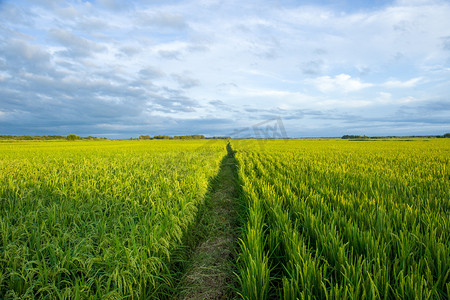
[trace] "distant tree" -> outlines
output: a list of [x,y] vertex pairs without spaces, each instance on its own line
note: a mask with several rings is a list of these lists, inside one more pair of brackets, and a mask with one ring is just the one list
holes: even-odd
[[231,139],[231,137],[229,136],[214,136],[210,137],[205,137],[205,139]]
[[368,137],[364,135],[365,136],[355,135],[345,135],[340,138],[342,139],[363,139],[368,138]]
[[67,136],[67,140],[72,141],[74,141],[80,139],[80,137],[74,134],[70,134]]
[[205,136],[203,135],[182,135],[180,136],[175,136],[172,138],[177,139],[185,140],[198,139],[205,139]]
[[153,139],[172,139],[172,137],[165,135],[158,135],[153,137],[155,138]]
[[149,140],[152,138],[148,135],[140,135],[139,138],[141,140]]
[[442,136],[445,138],[450,138],[450,133],[446,133]]

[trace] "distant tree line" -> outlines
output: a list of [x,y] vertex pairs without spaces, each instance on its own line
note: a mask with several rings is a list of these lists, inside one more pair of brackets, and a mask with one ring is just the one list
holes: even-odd
[[[73,134],[70,134],[66,136],[58,135],[35,136],[25,135],[21,136],[11,135],[0,135],[0,140],[17,140],[21,141],[34,140],[67,140],[71,141],[82,140],[105,140],[108,138],[100,137],[101,138],[90,136],[84,137]],[[206,137],[203,135],[182,135],[178,136],[158,135],[152,137],[149,135],[140,135],[138,139],[141,140],[162,139],[179,140],[186,140],[209,139],[231,139],[231,137],[226,136],[220,137],[222,136]],[[135,138],[131,138],[131,140],[135,140]]]
[[[95,137],[91,136],[83,137],[73,134],[69,134],[68,136],[56,135],[35,136],[25,135],[20,136],[10,135],[0,135],[0,140],[18,140],[22,141],[31,140],[68,140],[72,141],[79,140],[108,140],[104,137]],[[231,136],[220,136],[206,137],[203,135],[183,135],[179,136],[157,135],[152,137],[149,135],[140,135],[138,139],[140,140],[164,139],[169,140],[182,140],[205,139],[231,139]],[[450,138],[450,133],[446,133],[442,135],[407,136],[379,136],[371,137],[364,135],[343,135],[340,139],[375,139],[398,138]],[[138,138],[131,138],[131,140],[137,139]],[[250,137],[251,140],[254,137]]]
[[21,136],[9,135],[0,135],[0,140],[62,140],[67,138],[64,136],[57,135],[37,136],[33,136],[25,135]]
[[140,135],[138,140],[149,140],[154,139],[159,140],[163,139],[164,140],[189,140],[208,139],[229,139],[232,137],[225,137],[227,136],[221,137],[206,137],[203,135],[186,135],[176,136],[160,135],[156,135],[152,137],[149,135]]
[[206,139],[232,139],[232,137],[228,136],[215,136],[211,137],[206,137]]
[[357,135],[345,135],[340,138],[345,139],[364,139],[368,138],[368,137],[364,135],[365,136]]
[[91,136],[85,137],[81,137],[74,134],[69,134],[68,136],[54,135],[38,136],[22,135],[24,136],[6,135],[0,135],[0,140],[18,140],[22,141],[33,140],[72,140],[70,141],[77,140],[103,140],[107,138],[100,138]]
[[450,133],[446,133],[442,135],[433,135],[413,136],[383,136],[369,137],[365,135],[361,136],[362,135],[345,135],[340,138],[343,139],[377,139],[396,138],[450,138]]

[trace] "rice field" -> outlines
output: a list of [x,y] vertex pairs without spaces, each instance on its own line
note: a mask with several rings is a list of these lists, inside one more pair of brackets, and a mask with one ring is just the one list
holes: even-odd
[[[252,299],[450,299],[450,139],[394,139],[366,141],[338,140],[232,140],[229,162],[233,160],[241,220],[236,248],[235,297]],[[175,257],[184,246],[187,231],[195,230],[197,213],[204,203],[206,195],[220,170],[226,151],[227,141],[197,141],[154,140],[150,141],[0,142],[0,299],[174,299],[181,275]]]
[[60,142],[0,143],[0,298],[15,299],[138,299],[163,298],[171,294],[174,287],[173,273],[170,268],[172,252],[181,244],[183,232],[191,225],[208,186],[208,182],[217,172],[225,150],[225,142],[217,142],[211,145],[193,141],[167,141],[135,142],[103,141],[99,142]]
[[423,140],[351,141],[337,140],[301,141],[233,142],[239,169],[239,176],[247,209],[247,221],[242,239],[239,266],[242,298],[248,299],[448,299],[450,294],[450,140]]

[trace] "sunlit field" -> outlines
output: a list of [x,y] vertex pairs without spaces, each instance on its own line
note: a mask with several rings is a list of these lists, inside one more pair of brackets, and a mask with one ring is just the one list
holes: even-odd
[[427,140],[347,141],[343,140],[287,141],[233,141],[239,168],[239,176],[248,210],[244,234],[241,241],[240,278],[243,297],[251,299],[280,298],[285,299],[431,299],[448,299],[450,292],[450,141],[446,139]]
[[216,174],[225,150],[225,142],[206,143],[193,141],[175,141],[123,142],[106,141],[102,142],[58,142],[0,143],[0,298],[79,298],[118,299],[127,296],[135,299],[162,298],[174,288],[170,266],[171,253],[181,244],[182,234],[194,220],[198,206],[202,201],[210,178]]
[[450,292],[450,139],[333,140],[231,140],[231,149],[226,150],[227,140],[174,141],[104,141],[0,142],[0,299],[167,299],[176,297],[183,270],[176,262],[177,254],[186,247],[185,235],[196,230],[198,213],[227,156],[227,165],[232,165],[235,178],[227,183],[236,187],[237,193],[235,201],[240,221],[236,228],[235,255],[229,258],[235,266],[233,290],[237,298],[254,299],[448,299]]

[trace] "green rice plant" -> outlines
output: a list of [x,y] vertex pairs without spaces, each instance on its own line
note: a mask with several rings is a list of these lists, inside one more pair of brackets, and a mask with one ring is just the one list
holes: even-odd
[[[263,145],[256,141],[237,142],[232,145],[237,151],[236,157],[240,166],[239,173],[244,193],[250,194],[249,203],[259,203],[258,215],[264,216],[265,228],[262,232],[267,243],[263,246],[257,245],[257,249],[263,248],[269,259],[265,264],[271,266],[269,278],[269,295],[287,299],[449,299],[448,289],[450,270],[450,209],[449,141],[444,139],[426,140],[417,139],[409,141],[387,140],[370,143],[337,140],[265,141]],[[241,246],[241,261],[252,251],[247,244]]]
[[[247,199],[243,199],[248,203],[247,212],[247,223],[245,229],[245,233],[243,237],[239,242],[242,250],[239,260],[238,266],[239,270],[239,279],[242,289],[239,295],[245,299],[267,299],[269,291],[269,281],[270,267],[268,264],[268,256],[265,251],[266,245],[265,232],[265,216],[261,206],[262,204],[251,190],[246,190]],[[245,182],[248,178],[243,178],[244,181],[243,186],[247,188],[251,187],[251,182]]]
[[202,203],[210,179],[217,173],[221,159],[225,154],[225,141],[206,145],[201,141],[96,141],[92,142],[45,142],[1,143],[0,148],[0,298],[38,299],[43,298],[76,299],[142,299],[170,297],[176,283],[172,269],[171,255],[181,244],[183,234],[194,221],[198,208]]

